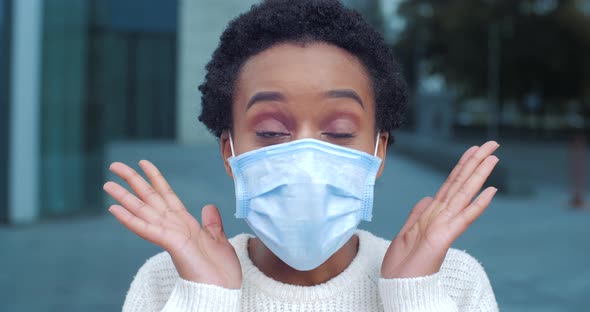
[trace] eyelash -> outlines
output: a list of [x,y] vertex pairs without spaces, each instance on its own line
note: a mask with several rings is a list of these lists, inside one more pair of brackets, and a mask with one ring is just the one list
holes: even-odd
[[[261,132],[256,132],[256,136],[269,139],[272,138],[276,138],[286,136],[290,135],[288,134],[290,133],[276,132],[268,131],[265,131]],[[322,133],[322,134],[330,137],[336,139],[342,139],[353,138],[355,134],[351,133],[335,133],[326,132]]]
[[325,132],[321,134],[331,137],[335,139],[342,139],[353,138],[354,136],[354,134],[352,133],[327,133]]
[[289,133],[278,132],[268,131],[263,131],[261,132],[256,132],[256,136],[264,138],[276,138],[289,135]]

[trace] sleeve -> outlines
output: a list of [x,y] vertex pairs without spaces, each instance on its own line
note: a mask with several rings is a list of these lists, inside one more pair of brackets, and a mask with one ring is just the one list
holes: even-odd
[[428,312],[432,311],[445,312],[459,312],[457,305],[447,294],[441,284],[440,272],[433,275],[423,277],[411,278],[389,279],[380,278],[379,287],[380,293],[384,307],[384,311],[389,312]]
[[240,306],[241,289],[227,289],[222,287],[188,281],[180,278],[171,261],[170,257],[166,254],[162,253],[151,258],[142,266],[136,275],[127,293],[122,310],[124,312],[147,312],[172,311],[179,312],[183,311],[206,312],[212,311],[227,312],[239,312]]
[[435,311],[462,312],[495,312],[499,311],[495,296],[488,277],[480,263],[474,258],[464,252],[452,249],[447,255],[440,271],[435,274],[423,277],[396,279],[380,279],[379,284],[380,295],[386,312],[404,312],[408,311],[425,312]]
[[213,285],[190,282],[179,278],[170,297],[162,311],[170,312],[174,311],[217,312],[238,312],[240,309],[240,303],[241,289],[228,289]]

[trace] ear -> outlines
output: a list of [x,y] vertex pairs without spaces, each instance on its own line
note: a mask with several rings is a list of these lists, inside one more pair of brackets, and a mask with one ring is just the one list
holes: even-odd
[[232,154],[229,137],[229,130],[223,130],[222,134],[220,136],[220,146],[221,154],[227,174],[233,179],[233,176],[231,168],[227,159],[232,156]]
[[384,168],[386,158],[388,142],[389,138],[389,132],[385,132],[380,134],[378,140],[379,140],[378,145],[377,155],[376,156],[382,159],[382,161],[376,177],[379,178],[381,175]]

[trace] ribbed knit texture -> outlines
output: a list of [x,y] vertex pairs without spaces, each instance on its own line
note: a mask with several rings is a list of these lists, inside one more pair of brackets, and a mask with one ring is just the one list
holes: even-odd
[[243,270],[243,281],[241,290],[232,290],[210,285],[196,283],[180,279],[169,256],[165,251],[149,259],[138,272],[127,295],[123,308],[123,312],[140,311],[219,311],[223,312],[254,311],[264,312],[275,311],[301,312],[306,311],[338,312],[385,311],[442,311],[498,311],[495,297],[486,274],[480,264],[465,252],[450,249],[440,271],[432,276],[402,279],[380,279],[380,270],[383,257],[390,242],[374,236],[368,232],[359,230],[357,234],[359,238],[359,250],[354,260],[341,274],[323,284],[307,287],[284,284],[268,277],[255,267],[248,256],[247,245],[251,235],[241,234],[230,240],[238,255]]

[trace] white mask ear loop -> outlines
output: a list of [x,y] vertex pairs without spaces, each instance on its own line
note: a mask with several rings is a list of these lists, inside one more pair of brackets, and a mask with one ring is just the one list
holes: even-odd
[[[377,155],[377,154],[379,143],[380,132],[378,132],[376,138],[376,143],[374,153],[375,158]],[[230,137],[231,139],[231,136]]]
[[228,130],[229,136],[230,147],[232,154],[233,157],[235,157],[235,153],[233,143],[231,132],[231,131]]

